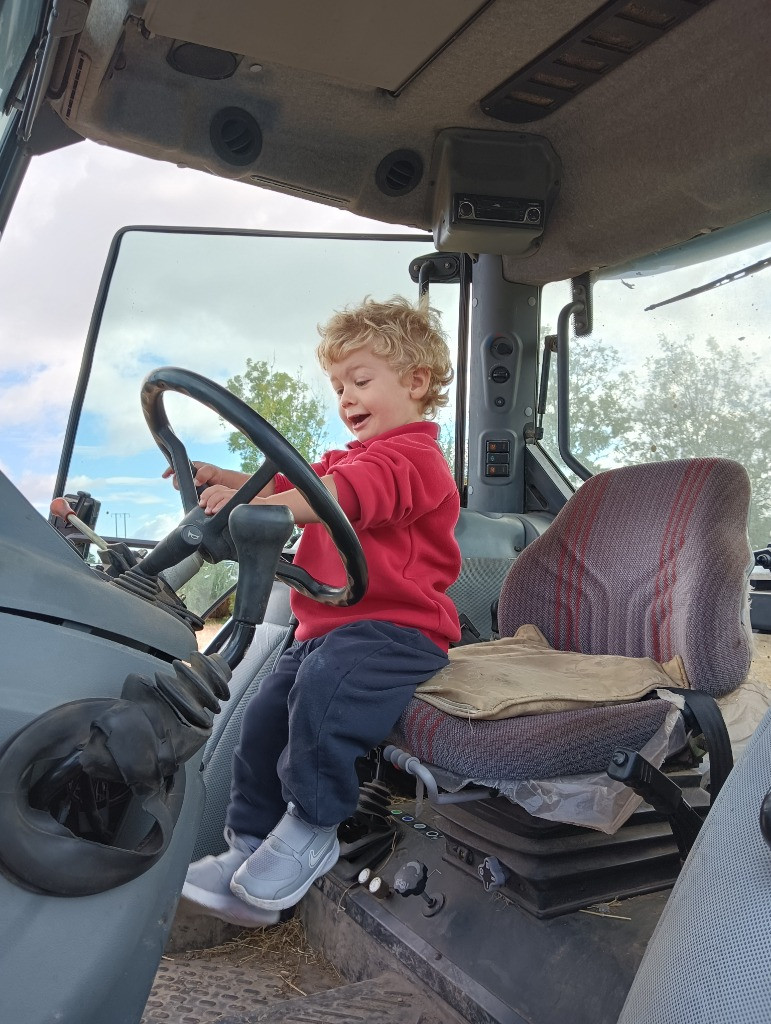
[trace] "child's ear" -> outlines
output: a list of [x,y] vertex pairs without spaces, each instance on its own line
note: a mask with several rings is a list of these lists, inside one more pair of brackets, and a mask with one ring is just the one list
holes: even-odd
[[411,398],[417,400],[424,398],[429,388],[431,376],[430,370],[426,367],[419,367],[407,373],[407,384],[409,388]]

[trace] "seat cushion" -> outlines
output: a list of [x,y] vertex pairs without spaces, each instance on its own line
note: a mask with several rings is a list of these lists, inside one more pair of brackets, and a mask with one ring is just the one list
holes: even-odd
[[400,718],[392,734],[392,742],[424,761],[463,777],[480,781],[543,779],[605,770],[616,747],[623,746],[639,751],[663,724],[671,703],[654,698],[634,703],[494,720],[467,720],[449,714],[414,697]]

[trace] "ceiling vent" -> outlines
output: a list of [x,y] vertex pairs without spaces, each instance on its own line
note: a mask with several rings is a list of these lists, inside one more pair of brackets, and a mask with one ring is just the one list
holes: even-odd
[[242,108],[230,107],[221,110],[212,118],[210,129],[210,138],[215,152],[223,161],[234,166],[245,166],[254,162],[260,154],[262,146],[262,136],[259,126],[253,116]]
[[376,183],[381,192],[390,197],[399,197],[407,194],[413,190],[421,180],[423,169],[421,157],[415,152],[407,149],[392,152],[381,161],[376,171],[375,176]]
[[575,96],[707,5],[711,0],[614,0],[562,39],[553,47],[481,100],[481,110],[495,119],[514,124],[529,123],[551,114]]
[[231,52],[189,42],[175,42],[167,55],[167,63],[178,72],[203,79],[212,80],[223,80],[233,76],[242,58]]

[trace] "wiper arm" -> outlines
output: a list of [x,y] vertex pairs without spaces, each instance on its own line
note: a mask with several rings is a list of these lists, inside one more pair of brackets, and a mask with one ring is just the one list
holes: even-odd
[[665,305],[680,301],[743,278],[771,266],[771,256],[752,265],[721,277],[708,283],[675,296],[644,308],[644,311],[650,311]]
[[35,52],[30,84],[25,97],[22,114],[17,131],[20,142],[28,142],[32,131],[32,127],[42,102],[60,40],[80,33],[84,27],[89,9],[85,0],[53,0],[45,29]]

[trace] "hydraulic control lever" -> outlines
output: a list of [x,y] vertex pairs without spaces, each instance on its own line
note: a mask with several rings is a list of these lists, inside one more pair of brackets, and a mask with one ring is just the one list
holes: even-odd
[[[93,530],[91,525],[79,516],[70,504],[71,496],[54,498],[50,505],[51,522],[55,529],[71,542],[84,559],[89,543],[94,545],[107,575],[114,578],[122,574],[136,564],[137,558],[126,543],[118,541],[107,542]],[[76,507],[94,524],[101,504],[94,501],[88,493],[79,491],[77,496]]]
[[410,861],[399,868],[394,877],[393,886],[394,891],[405,897],[412,895],[420,895],[426,905],[423,909],[424,916],[432,916],[440,911],[444,905],[445,899],[444,894],[440,893],[429,894],[425,891],[428,877],[428,869],[426,864],[418,861]]
[[[88,541],[92,543],[100,550],[108,550],[108,543],[94,531],[91,525],[78,515],[71,505],[69,500],[72,496],[55,498],[50,505],[50,512],[52,524],[63,535],[71,539],[74,534],[78,539],[80,548],[84,549]],[[99,502],[94,502],[90,495],[83,492],[78,492],[76,507],[94,524],[99,507]]]

